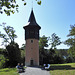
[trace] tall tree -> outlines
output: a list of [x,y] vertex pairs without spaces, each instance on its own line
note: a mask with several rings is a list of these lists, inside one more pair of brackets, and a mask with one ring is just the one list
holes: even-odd
[[[2,14],[4,11],[7,15],[10,15],[10,13],[13,13],[13,14],[15,13],[15,10],[18,12],[19,4],[17,4],[17,0],[0,0],[0,12]],[[34,0],[37,1],[37,3],[40,5],[41,4],[41,1],[38,0]],[[26,1],[25,0],[22,0],[24,2],[24,5],[26,5]],[[4,8],[5,7],[5,8]],[[3,9],[4,9],[4,10]]]
[[9,60],[8,64],[10,67],[14,67],[18,64],[17,63],[21,62],[21,53],[19,47],[20,46],[16,43],[12,44],[8,44],[10,45],[6,46],[6,48],[8,52],[8,56]]
[[60,45],[61,43],[60,39],[54,32],[51,36],[50,41],[51,43],[50,44],[52,49],[56,49],[56,46]]
[[40,57],[40,63],[41,65],[44,64],[44,60],[47,54],[47,49],[45,48],[49,46],[48,43],[48,39],[49,41],[48,36],[47,38],[44,34],[41,38],[40,36],[39,44],[39,48],[40,52],[39,51]]
[[70,28],[69,33],[67,36],[70,38],[66,40],[65,43],[67,45],[71,47],[69,48],[68,53],[69,53],[71,57],[73,57],[75,61],[75,23],[74,25],[70,25],[71,30]]
[[4,23],[0,26],[2,26],[4,31],[5,31],[5,34],[0,32],[0,38],[3,38],[4,42],[3,40],[2,45],[5,44],[6,46],[8,42],[8,44],[11,43],[11,44],[14,43],[15,38],[17,38],[17,34],[16,36],[15,31],[13,27],[9,26],[5,26],[5,23]]
[[[2,25],[4,32],[5,30],[5,34],[2,34],[0,31],[0,38],[4,38],[2,39],[4,40],[2,44],[4,45],[5,44],[8,54],[9,64],[8,65],[12,67],[17,65],[18,62],[20,62],[21,54],[19,47],[20,46],[16,43],[15,43],[14,39],[17,38],[17,34],[16,36],[15,31],[13,27],[9,26],[5,26],[5,24]],[[7,43],[9,44],[6,44]]]

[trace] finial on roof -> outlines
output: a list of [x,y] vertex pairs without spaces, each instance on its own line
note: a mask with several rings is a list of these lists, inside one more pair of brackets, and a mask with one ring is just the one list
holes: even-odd
[[33,0],[32,1],[32,11],[33,9]]

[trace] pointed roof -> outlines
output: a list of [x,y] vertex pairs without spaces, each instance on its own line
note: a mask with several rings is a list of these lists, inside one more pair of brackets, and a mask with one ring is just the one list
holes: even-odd
[[38,25],[36,22],[36,20],[34,14],[33,9],[32,9],[29,20],[28,22],[30,22],[30,25]]
[[34,14],[33,9],[32,9],[28,22],[26,25],[25,27],[24,25],[24,29],[27,27],[35,26],[39,28],[40,29],[42,28],[37,24]]

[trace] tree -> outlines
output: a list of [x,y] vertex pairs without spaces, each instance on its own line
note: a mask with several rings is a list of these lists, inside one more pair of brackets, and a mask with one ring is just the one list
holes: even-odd
[[[61,44],[60,38],[54,33],[53,33],[51,37],[50,39],[50,37],[46,37],[45,35],[41,37],[40,38],[39,43],[40,57],[40,62],[41,66],[43,64],[53,63],[55,63],[62,62],[60,61],[63,60],[55,53],[57,52],[53,49],[56,49],[56,46]],[[51,48],[49,50],[46,48],[50,45],[51,45]],[[59,62],[56,62],[56,58],[55,60],[56,57],[57,56],[57,61]],[[62,60],[60,60],[58,61],[59,58]],[[50,40],[50,44],[49,43]]]
[[6,58],[5,59],[4,55],[0,54],[0,69],[6,66],[3,64],[5,64]]
[[18,64],[17,63],[21,62],[21,53],[19,47],[20,46],[16,43],[12,44],[9,44],[6,48],[8,52],[8,57],[9,59],[8,66],[13,67],[14,67]]
[[54,33],[51,35],[50,42],[51,42],[50,45],[51,43],[51,48],[54,49],[56,49],[56,46],[61,44],[60,38]]
[[45,59],[47,55],[47,51],[46,47],[50,46],[48,44],[48,39],[49,41],[48,36],[47,38],[44,34],[41,38],[40,36],[39,44],[39,48],[40,52],[39,51],[40,57],[40,63],[41,65],[44,64],[44,59]]
[[66,44],[71,47],[75,46],[75,23],[74,25],[70,25],[71,30],[70,28],[69,33],[67,36],[67,37],[71,37],[69,39],[65,41],[65,45]]
[[48,56],[48,63],[53,63],[51,64],[56,63],[60,63],[61,61],[61,60],[57,60],[60,58],[61,59],[61,57],[58,56],[60,55],[57,55],[56,50],[56,46],[60,45],[61,43],[60,39],[54,32],[49,39],[50,43],[48,44],[52,47],[49,49]]
[[47,38],[44,34],[41,38],[40,36],[39,45],[39,47],[45,49],[43,48],[48,47],[48,39],[49,41],[48,36]]
[[74,25],[70,25],[70,28],[72,28],[68,31],[71,32],[67,35],[69,36],[73,36],[75,39],[75,23]]
[[[0,13],[2,14],[4,11],[7,15],[11,15],[9,14],[12,13],[14,14],[16,9],[17,13],[18,12],[19,4],[17,4],[17,0],[0,0]],[[34,1],[38,1],[37,2],[40,6],[41,2],[42,1],[37,0]],[[25,3],[23,4],[26,5],[26,1],[25,0],[21,0]],[[4,9],[4,10],[3,11],[3,9]]]
[[74,58],[75,61],[75,23],[74,25],[70,25],[71,30],[70,28],[69,33],[67,36],[70,38],[68,39],[63,43],[71,47],[69,48],[68,52],[72,58]]
[[[2,34],[0,31],[0,38],[3,38],[3,40],[2,44],[4,45],[5,44],[8,54],[9,61],[7,65],[12,66],[10,67],[16,66],[19,61],[20,63],[21,53],[19,47],[19,46],[16,42],[15,44],[15,40],[14,42],[15,38],[17,38],[17,34],[16,36],[14,28],[9,26],[5,26],[5,24],[2,25],[4,32],[5,30],[5,34]],[[8,44],[7,45],[7,43],[8,43]]]
[[0,26],[2,26],[4,31],[5,31],[5,34],[4,34],[0,32],[0,38],[3,38],[4,42],[3,40],[2,45],[6,44],[5,45],[6,47],[7,43],[9,44],[10,42],[11,44],[14,43],[15,38],[17,38],[17,34],[16,36],[15,31],[13,27],[9,26],[5,26],[5,23],[4,23]]

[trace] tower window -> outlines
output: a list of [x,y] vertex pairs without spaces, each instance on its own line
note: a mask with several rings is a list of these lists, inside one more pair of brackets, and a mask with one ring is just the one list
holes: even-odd
[[33,40],[31,40],[31,43],[33,43]]

